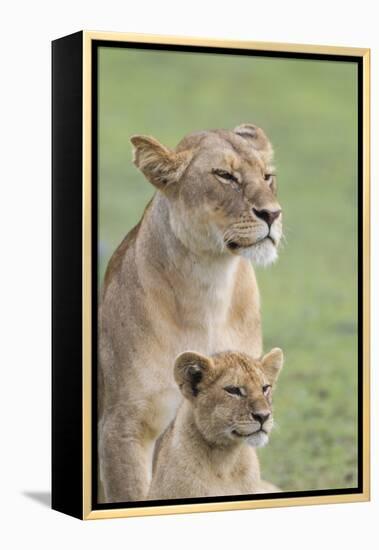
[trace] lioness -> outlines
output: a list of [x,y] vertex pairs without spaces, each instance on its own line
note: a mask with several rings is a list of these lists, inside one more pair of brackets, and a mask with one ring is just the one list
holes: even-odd
[[104,492],[103,502],[113,502],[143,500],[147,496],[151,474],[152,453],[155,441],[172,419],[180,402],[180,393],[174,381],[171,365],[177,355],[187,349],[196,349],[204,355],[227,349],[236,349],[254,356],[261,355],[261,330],[259,296],[255,275],[249,260],[264,266],[276,260],[281,233],[281,210],[276,198],[276,180],[272,163],[272,147],[263,131],[251,124],[243,124],[232,131],[222,130],[206,131],[186,136],[173,151],[151,137],[132,136],[135,164],[157,189],[140,222],[125,238],[111,258],[105,276],[99,314],[99,470]]
[[153,464],[153,476],[148,499],[166,499],[247,494],[276,491],[274,487],[261,481],[259,463],[254,447],[261,447],[267,443],[273,425],[272,406],[272,390],[283,364],[282,350],[276,348],[259,360],[254,360],[245,354],[236,352],[225,352],[206,357],[194,352],[185,352],[176,359],[174,370],[174,377],[185,399],[179,409],[175,418],[157,441]]

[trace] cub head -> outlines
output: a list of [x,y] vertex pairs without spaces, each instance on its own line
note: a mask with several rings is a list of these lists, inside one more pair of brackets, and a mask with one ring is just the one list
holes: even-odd
[[273,425],[272,398],[273,388],[283,364],[283,353],[279,348],[275,348],[259,360],[253,359],[245,354],[237,352],[223,352],[207,357],[194,352],[185,352],[178,356],[175,362],[174,373],[175,379],[184,397],[189,400],[193,409],[196,425],[203,436],[210,444],[223,445],[238,444],[245,442],[254,447],[264,446],[268,441]]
[[282,221],[281,208],[276,197],[277,190],[275,170],[272,163],[273,153],[271,144],[263,130],[251,124],[242,124],[232,131],[224,130],[206,131],[187,135],[173,151],[159,143],[156,139],[146,136],[133,136],[131,140],[134,147],[134,162],[152,184],[167,197],[169,205],[170,223],[173,231],[183,244],[198,254],[204,253],[214,255],[242,255],[259,265],[266,265],[275,261],[282,232]]

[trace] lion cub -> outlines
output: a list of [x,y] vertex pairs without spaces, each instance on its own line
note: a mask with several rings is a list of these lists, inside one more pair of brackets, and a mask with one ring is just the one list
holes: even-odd
[[245,354],[236,352],[224,352],[207,357],[194,352],[185,352],[178,356],[175,362],[174,373],[175,379],[185,399],[182,403],[175,418],[157,441],[153,461],[153,475],[148,499],[166,499],[247,494],[279,491],[275,487],[261,480],[259,464],[255,449],[266,444],[273,425],[272,406],[272,390],[283,364],[283,353],[279,348],[275,348],[258,361]]

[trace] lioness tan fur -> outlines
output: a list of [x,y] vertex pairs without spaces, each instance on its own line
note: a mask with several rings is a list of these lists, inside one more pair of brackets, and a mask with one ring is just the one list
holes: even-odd
[[165,499],[250,494],[276,491],[275,487],[261,480],[259,464],[255,449],[266,444],[273,425],[272,404],[272,389],[283,364],[282,350],[276,348],[259,360],[254,360],[245,354],[236,352],[223,352],[209,358],[193,352],[187,352],[180,355],[175,362],[174,377],[185,399],[175,418],[158,441],[154,457],[153,476],[149,494],[149,499]]
[[175,415],[181,397],[170,367],[177,355],[187,349],[196,349],[205,355],[228,349],[236,349],[254,356],[261,355],[261,329],[259,295],[253,267],[248,260],[265,265],[275,261],[281,234],[281,210],[276,198],[276,180],[272,163],[272,148],[263,130],[247,124],[230,131],[224,130],[206,131],[189,135],[181,141],[175,150],[165,147],[152,137],[132,136],[135,164],[157,189],[139,224],[129,233],[111,258],[105,276],[99,314],[99,432],[98,439],[100,480],[104,490],[103,502],[117,502],[144,499],[148,493],[154,443]]

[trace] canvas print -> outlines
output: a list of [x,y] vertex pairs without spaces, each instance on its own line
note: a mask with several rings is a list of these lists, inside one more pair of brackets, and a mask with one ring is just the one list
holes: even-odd
[[348,60],[322,59],[167,50],[106,44],[97,50],[97,284],[98,318],[97,340],[95,492],[97,504],[194,502],[198,499],[237,499],[356,490],[359,482],[358,232],[359,160],[358,64]]

